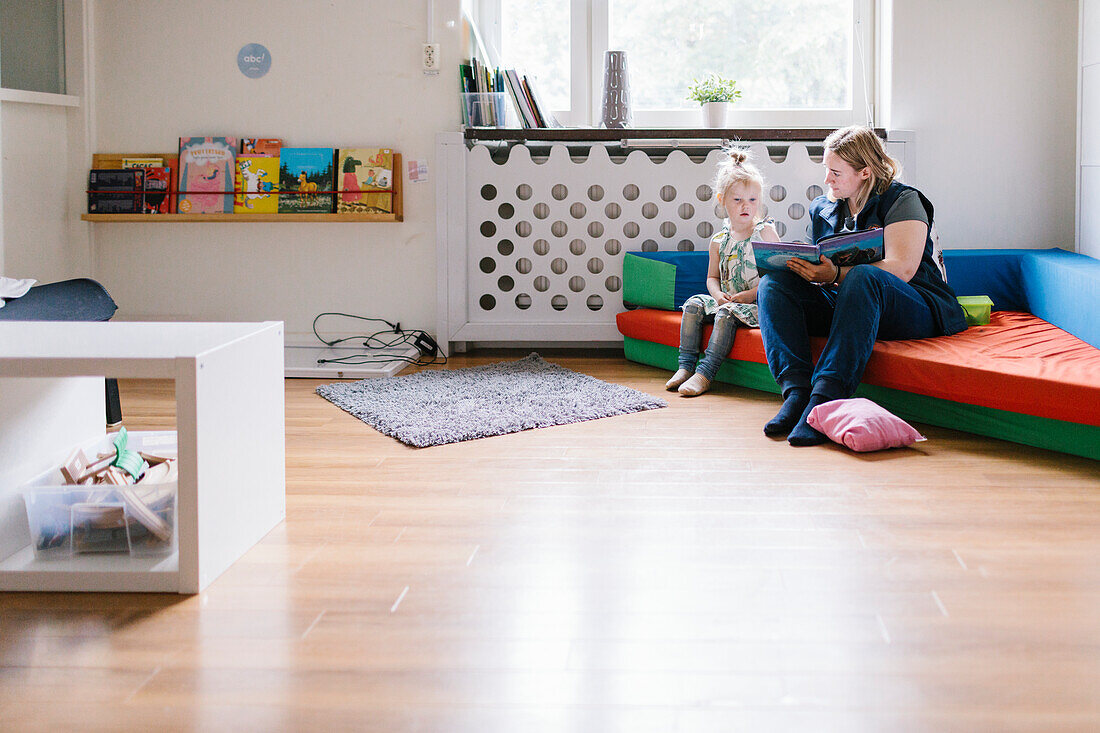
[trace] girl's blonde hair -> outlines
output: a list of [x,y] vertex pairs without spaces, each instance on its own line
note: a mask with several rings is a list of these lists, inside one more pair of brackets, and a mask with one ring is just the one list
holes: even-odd
[[[849,210],[860,211],[873,192],[881,195],[901,173],[900,163],[888,155],[881,139],[871,128],[863,126],[850,126],[833,131],[824,141],[824,149],[832,152],[854,168],[857,172],[865,168],[870,168],[870,176],[863,184],[858,192],[849,203]],[[830,200],[834,200],[830,193]]]
[[[716,198],[720,195],[724,197],[731,186],[737,183],[753,183],[759,186],[762,193],[765,184],[762,174],[752,161],[750,150],[734,145],[728,145],[722,148],[722,155],[714,181],[713,186]],[[754,218],[754,224],[759,222],[763,217],[760,212],[763,207],[761,205]]]

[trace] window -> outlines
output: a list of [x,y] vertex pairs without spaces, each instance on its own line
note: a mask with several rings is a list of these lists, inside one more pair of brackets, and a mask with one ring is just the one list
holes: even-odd
[[484,36],[493,63],[525,69],[537,78],[540,89],[561,121],[576,125],[596,125],[600,118],[604,50],[626,50],[635,125],[699,127],[701,120],[698,105],[685,97],[691,80],[713,72],[737,80],[741,93],[728,124],[733,127],[827,127],[870,122],[873,38],[870,20],[874,0],[727,0],[720,4],[681,0],[469,0],[471,11]]
[[65,94],[64,35],[63,0],[23,0],[12,2],[0,1],[0,84],[3,88],[59,94]]

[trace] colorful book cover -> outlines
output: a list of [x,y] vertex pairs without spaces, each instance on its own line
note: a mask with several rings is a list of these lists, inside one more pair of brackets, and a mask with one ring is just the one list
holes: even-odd
[[278,213],[331,213],[334,209],[334,179],[334,148],[283,148],[280,152],[280,164],[278,206]]
[[393,149],[359,148],[339,149],[338,162],[338,176],[337,213],[393,213]]
[[822,238],[817,244],[790,242],[776,242],[752,241],[753,251],[757,269],[763,271],[785,271],[787,261],[793,257],[798,257],[817,264],[822,256],[827,257],[836,264],[842,266],[850,266],[875,262],[884,259],[883,229],[878,228],[868,230],[834,235]]
[[258,155],[270,157],[278,157],[283,144],[282,139],[270,138],[243,138],[241,142],[241,153],[248,155]]
[[279,158],[261,154],[240,154],[236,162],[236,168],[234,213],[278,213],[278,202]]
[[143,213],[143,182],[144,171],[92,169],[89,176],[88,205],[88,213],[115,213],[138,214]]
[[168,213],[173,214],[177,213],[178,209],[178,192],[179,188],[178,165],[179,158],[178,153],[165,155],[165,167],[169,168],[169,198]]
[[124,157],[121,162],[123,168],[137,168],[162,167],[164,164],[164,159],[157,157]]
[[143,213],[144,179],[145,173],[144,169],[93,169],[89,171],[88,186],[88,213],[129,213],[136,214]]
[[235,161],[237,141],[235,137],[184,137],[180,139],[179,168],[179,193],[178,212],[186,214],[213,213],[233,213],[232,183],[235,175]]
[[170,194],[170,182],[171,172],[170,168],[163,166],[145,168],[144,197],[144,213],[151,214],[164,214],[169,213]]

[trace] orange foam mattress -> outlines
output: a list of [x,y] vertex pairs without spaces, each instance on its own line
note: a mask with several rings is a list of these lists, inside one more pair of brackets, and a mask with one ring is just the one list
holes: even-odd
[[[979,406],[1100,427],[1100,350],[1059,328],[1026,312],[995,311],[988,326],[973,326],[957,335],[917,340],[877,342],[862,381],[868,384]],[[680,312],[640,309],[617,314],[618,330],[626,337],[677,347],[679,343]],[[738,328],[729,358],[752,362],[766,363],[759,329]],[[819,337],[812,340],[815,360],[826,340]],[[704,333],[704,341],[709,338],[709,326]]]

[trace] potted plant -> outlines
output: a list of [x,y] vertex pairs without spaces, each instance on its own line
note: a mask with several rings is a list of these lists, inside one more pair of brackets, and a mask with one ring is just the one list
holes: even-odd
[[727,113],[736,98],[741,98],[741,91],[737,89],[735,80],[727,79],[716,73],[713,73],[701,80],[695,78],[689,88],[688,98],[701,104],[704,117],[704,125],[709,128],[721,128],[725,126]]

